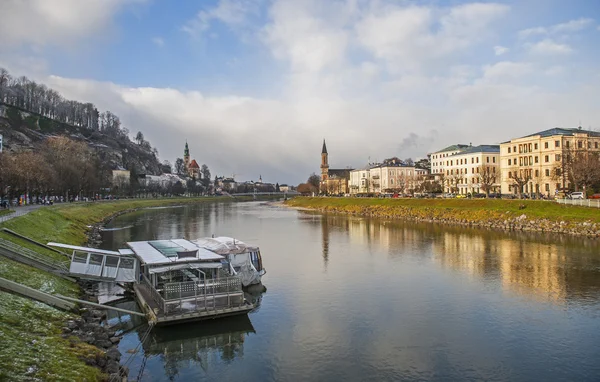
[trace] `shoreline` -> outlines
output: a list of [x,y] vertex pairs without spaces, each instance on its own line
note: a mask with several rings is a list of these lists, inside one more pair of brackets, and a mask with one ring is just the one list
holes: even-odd
[[[0,311],[8,313],[0,315],[0,331],[4,336],[4,354],[0,354],[0,379],[17,380],[32,378],[43,380],[105,380],[109,379],[126,380],[128,370],[120,365],[121,354],[116,347],[120,340],[115,331],[102,325],[107,312],[88,307],[81,307],[79,312],[65,312],[4,292],[0,292]],[[94,202],[59,205],[44,207],[5,222],[0,225],[42,243],[53,241],[96,247],[101,244],[101,228],[117,216],[153,207],[175,207],[195,204],[232,203],[252,201],[252,198],[201,197],[197,198],[130,199],[111,202]],[[91,301],[97,301],[97,294],[88,287],[93,284],[84,280],[70,282],[43,271],[0,257],[0,276],[36,289]],[[0,232],[0,237],[45,256],[64,261],[64,256]],[[37,356],[39,350],[32,349],[32,344],[43,343],[45,357],[40,360]],[[19,358],[19,364],[10,360]],[[22,312],[22,307],[27,307],[26,311]]]
[[[478,208],[462,208],[454,202],[450,203],[438,202],[434,205],[428,205],[420,199],[418,203],[402,199],[390,200],[380,199],[318,198],[301,197],[288,200],[283,204],[291,208],[328,214],[335,214],[417,222],[498,230],[512,232],[518,231],[527,232],[554,233],[581,237],[600,238],[600,210],[591,209],[584,211],[592,217],[588,219],[582,218],[576,219],[565,216],[539,216],[539,210],[534,214],[530,213],[538,206],[530,202],[520,203],[516,211],[512,208],[507,208],[506,211],[489,210],[484,207]],[[557,206],[566,210],[574,206]],[[501,203],[501,201],[495,201],[491,203]]]

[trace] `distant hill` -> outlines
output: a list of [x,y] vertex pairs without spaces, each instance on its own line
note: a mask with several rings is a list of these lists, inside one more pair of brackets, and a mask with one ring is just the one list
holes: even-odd
[[0,102],[0,132],[3,136],[3,150],[13,152],[35,150],[36,146],[47,138],[53,136],[66,136],[72,139],[85,142],[96,151],[103,163],[112,168],[121,167],[134,170],[139,174],[148,174],[157,175],[161,173],[161,166],[155,150],[145,141],[137,143],[132,142],[126,134],[110,134],[80,126],[76,126],[58,121],[35,113]]

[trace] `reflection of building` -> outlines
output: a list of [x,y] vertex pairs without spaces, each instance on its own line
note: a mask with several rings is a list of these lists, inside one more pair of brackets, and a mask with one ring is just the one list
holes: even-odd
[[540,193],[549,196],[554,196],[561,189],[569,189],[571,186],[568,175],[564,174],[563,157],[575,152],[586,151],[600,151],[600,132],[591,131],[574,128],[554,128],[504,142],[500,146],[500,157],[502,169],[502,193],[518,193],[517,179],[524,183],[522,193]]
[[158,354],[163,359],[165,372],[170,379],[178,374],[180,369],[190,368],[190,363],[199,366],[206,372],[215,363],[223,361],[230,362],[243,356],[243,345],[247,335],[256,331],[247,315],[243,315],[215,321],[206,321],[201,324],[185,324],[167,327],[158,327],[153,329],[148,339],[143,344],[144,354],[147,358]]
[[348,184],[351,168],[343,169],[330,169],[328,162],[328,153],[324,139],[323,143],[321,157],[321,173],[320,192],[324,194],[331,194],[335,195],[348,193]]

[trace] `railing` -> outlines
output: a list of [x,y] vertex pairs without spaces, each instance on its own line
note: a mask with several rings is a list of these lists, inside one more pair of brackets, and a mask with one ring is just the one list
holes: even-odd
[[570,205],[581,206],[597,208],[600,208],[600,199],[556,199],[556,202],[560,204]]
[[[192,281],[179,283],[171,283],[165,284],[162,293],[164,297],[165,315],[176,313],[184,311],[213,310],[220,308],[238,306],[244,303],[242,287],[241,281],[239,277],[228,277],[215,280],[207,280],[201,283]],[[226,303],[216,303],[218,298],[226,301]],[[238,303],[232,302],[232,297],[238,301]]]
[[42,255],[27,248],[20,246],[9,241],[4,239],[0,239],[0,247],[4,248],[10,251],[20,255],[34,260],[49,267],[61,272],[68,273],[68,265],[64,262],[58,261],[51,258],[47,256]]
[[142,284],[146,286],[150,292],[152,298],[157,305],[164,311],[166,310],[166,305],[165,301],[158,291],[153,287],[151,283],[143,273],[142,274]]

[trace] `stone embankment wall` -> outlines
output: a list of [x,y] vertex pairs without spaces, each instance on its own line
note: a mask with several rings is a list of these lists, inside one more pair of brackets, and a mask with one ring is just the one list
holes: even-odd
[[304,207],[310,210],[326,213],[335,213],[389,219],[395,219],[431,223],[445,224],[494,229],[513,231],[547,232],[592,237],[600,237],[600,223],[586,222],[578,222],[566,220],[556,220],[528,217],[525,208],[520,216],[515,216],[510,212],[505,213],[481,210],[471,211],[461,211],[450,208],[444,209],[439,208],[421,209],[399,206],[395,207],[379,206],[348,206],[340,207],[334,206]]

